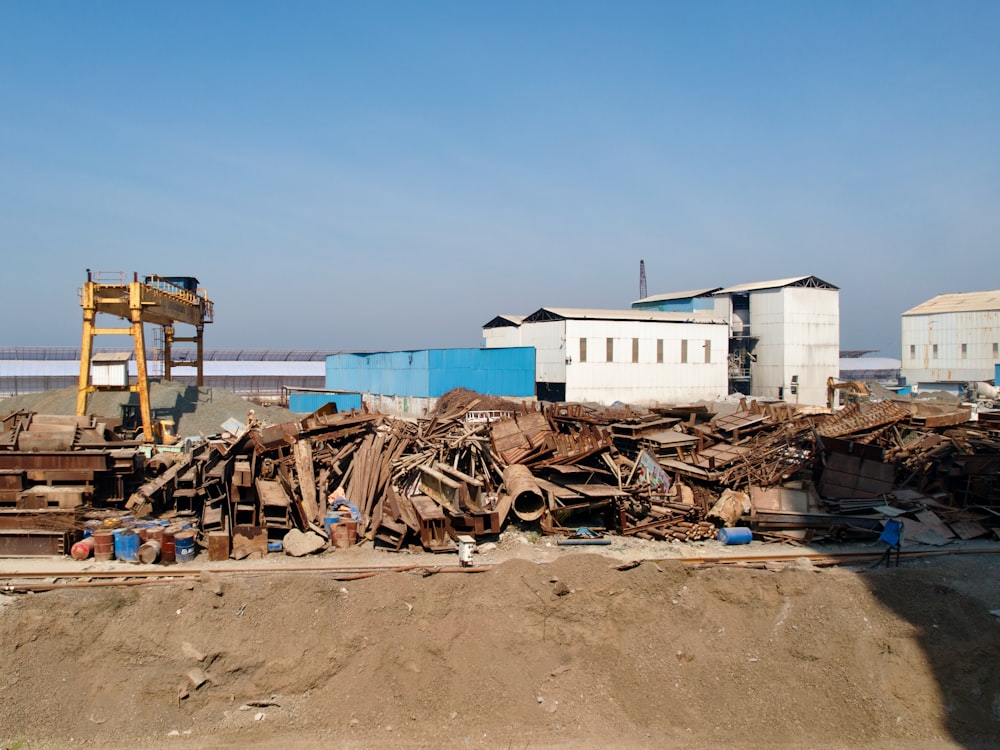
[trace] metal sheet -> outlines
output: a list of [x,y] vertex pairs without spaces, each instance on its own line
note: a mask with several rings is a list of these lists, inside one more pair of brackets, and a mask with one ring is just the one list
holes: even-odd
[[61,470],[82,471],[86,470],[105,471],[109,469],[109,454],[105,451],[44,451],[34,452],[12,451],[0,451],[0,470]]
[[68,532],[60,531],[34,530],[0,530],[0,557],[17,557],[65,555],[69,545]]

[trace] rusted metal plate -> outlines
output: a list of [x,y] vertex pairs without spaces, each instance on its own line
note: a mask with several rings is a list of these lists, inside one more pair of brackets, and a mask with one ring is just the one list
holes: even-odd
[[750,414],[739,412],[733,414],[722,416],[718,416],[713,419],[713,425],[715,429],[719,431],[733,433],[739,431],[745,431],[757,427],[762,426],[766,420],[766,416],[762,414]]
[[910,417],[910,408],[889,400],[875,403],[853,404],[841,410],[819,425],[816,432],[823,437],[838,437],[866,431],[885,425],[901,421]]
[[34,452],[12,451],[0,451],[0,470],[16,470],[27,471],[31,470],[104,471],[109,470],[109,454],[105,451],[46,451]]
[[0,530],[0,557],[17,557],[65,555],[69,547],[69,534],[64,531],[42,530],[8,530]]
[[70,531],[76,527],[76,513],[73,509],[55,508],[34,510],[8,509],[0,510],[0,530],[27,530]]
[[627,497],[631,494],[611,485],[599,484],[567,484],[567,488],[587,498],[600,499],[607,499],[621,497]]
[[692,463],[702,468],[713,470],[731,464],[750,452],[750,447],[721,443],[706,448],[698,452],[693,457]]

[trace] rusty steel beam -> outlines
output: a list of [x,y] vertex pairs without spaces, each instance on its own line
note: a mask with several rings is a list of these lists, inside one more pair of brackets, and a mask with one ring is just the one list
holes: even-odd
[[107,471],[111,469],[109,452],[105,451],[46,451],[38,452],[6,451],[0,450],[0,470],[35,471]]

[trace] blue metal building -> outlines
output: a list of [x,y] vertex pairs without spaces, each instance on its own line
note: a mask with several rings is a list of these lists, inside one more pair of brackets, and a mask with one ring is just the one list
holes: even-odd
[[487,395],[530,397],[535,396],[535,347],[512,347],[489,349],[439,349],[365,353],[344,353],[329,355],[326,360],[326,388],[331,391],[363,393],[436,399],[454,388],[464,388]]
[[334,393],[322,391],[312,392],[297,391],[289,394],[289,410],[298,413],[311,413],[323,406],[331,403],[335,405],[339,413],[355,410],[360,410],[362,406],[361,393]]

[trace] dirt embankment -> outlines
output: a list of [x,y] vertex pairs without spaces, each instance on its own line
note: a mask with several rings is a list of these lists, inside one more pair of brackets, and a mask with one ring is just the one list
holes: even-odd
[[[62,591],[4,600],[0,608],[0,741],[34,747],[275,747],[486,747],[490,748],[613,747],[719,748],[991,747],[1000,733],[1000,627],[988,610],[1000,608],[999,563],[990,557],[954,558],[859,574],[788,566],[779,571],[687,567],[677,562],[647,562],[627,571],[615,570],[616,561],[595,555],[570,555],[546,566],[515,559],[480,574],[392,574],[346,583],[318,574],[269,573],[207,578],[202,583]],[[196,689],[187,673],[202,669],[209,681]]]

